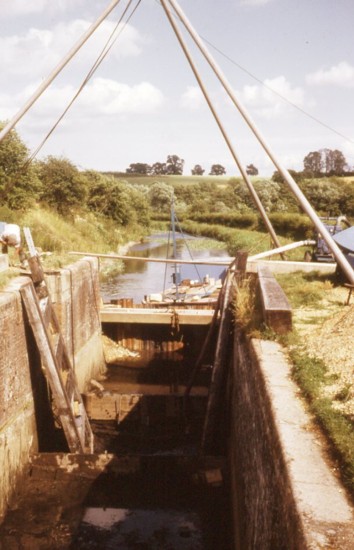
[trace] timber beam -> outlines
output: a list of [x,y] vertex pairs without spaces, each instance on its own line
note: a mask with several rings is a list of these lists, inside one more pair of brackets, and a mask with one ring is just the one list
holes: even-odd
[[258,274],[258,279],[263,309],[264,322],[276,333],[281,334],[286,334],[292,330],[292,310],[288,300],[282,288],[273,275],[267,266],[263,265],[259,267]]
[[186,310],[175,308],[167,308],[163,310],[154,308],[124,308],[113,305],[104,305],[101,309],[101,322],[110,323],[120,323],[166,325],[170,325],[175,321],[177,315],[179,325],[209,325],[213,317],[214,311],[205,309],[198,310],[194,309]]

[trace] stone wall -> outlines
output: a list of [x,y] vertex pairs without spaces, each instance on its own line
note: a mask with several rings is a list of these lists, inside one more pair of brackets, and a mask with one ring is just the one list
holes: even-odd
[[280,346],[274,342],[254,340],[247,344],[236,332],[234,343],[234,359],[230,392],[232,407],[230,447],[230,458],[235,534],[235,550],[267,550],[280,549],[293,550],[329,548],[348,550],[352,547],[353,517],[351,507],[340,484],[333,474],[331,467],[325,462],[322,441],[316,432],[298,394],[298,389],[290,379],[290,367]]
[[0,417],[0,519],[4,514],[9,500],[15,489],[16,484],[28,461],[30,453],[37,451],[38,447],[35,414],[35,408],[31,380],[30,364],[27,348],[27,342],[24,318],[19,290],[20,286],[29,280],[25,278],[19,278],[0,293],[0,392],[1,396]]
[[105,365],[101,337],[101,328],[100,311],[101,301],[98,280],[98,260],[94,258],[85,258],[63,269],[58,273],[46,274],[46,280],[68,350],[78,381],[80,391],[84,393],[90,378],[100,378],[105,369]]
[[[0,293],[0,486],[0,521],[3,516],[25,469],[29,462],[29,455],[44,448],[48,451],[48,435],[51,429],[49,419],[51,415],[46,381],[41,370],[38,352],[22,306],[19,290],[24,284],[30,284],[29,277],[18,277]],[[100,301],[99,294],[97,260],[84,260],[59,272],[48,275],[48,286],[55,289],[53,300],[57,309],[67,346],[72,358],[80,389],[83,392],[88,380],[101,374],[105,368],[102,343],[99,310]]]

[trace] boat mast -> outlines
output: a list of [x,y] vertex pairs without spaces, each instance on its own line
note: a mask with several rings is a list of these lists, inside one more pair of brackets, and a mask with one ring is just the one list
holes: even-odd
[[[175,219],[174,200],[174,196],[172,193],[171,202],[171,228],[172,232],[173,254],[173,259],[177,259],[176,235],[175,224]],[[180,269],[178,264],[174,262],[174,266],[173,281],[175,286],[176,294],[176,302],[179,298],[178,286],[180,282]]]

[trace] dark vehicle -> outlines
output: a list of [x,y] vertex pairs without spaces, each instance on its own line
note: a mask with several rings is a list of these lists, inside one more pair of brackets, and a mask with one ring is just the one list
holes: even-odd
[[354,226],[351,226],[333,237],[335,241],[342,251],[350,265],[354,270]]
[[[314,248],[312,252],[307,251],[305,254],[305,261],[323,262],[327,263],[336,261],[330,249],[322,236],[319,232],[316,232],[314,236],[315,243]],[[328,217],[324,218],[320,218],[323,223],[325,227],[332,237],[340,232],[344,230],[343,224],[350,228],[350,224],[345,216],[340,216],[335,218]]]

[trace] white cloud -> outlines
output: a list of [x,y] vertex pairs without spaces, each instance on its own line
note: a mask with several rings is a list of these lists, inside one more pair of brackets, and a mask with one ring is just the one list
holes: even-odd
[[164,100],[162,92],[158,88],[147,82],[143,82],[133,86],[129,86],[110,79],[96,78],[92,83],[87,86],[83,92],[80,102],[82,106],[90,110],[95,107],[103,114],[111,115],[120,114],[131,114],[129,113],[139,114],[155,112],[162,104]]
[[201,90],[198,86],[188,86],[185,92],[182,94],[180,103],[182,107],[191,110],[195,110],[200,108],[205,102],[203,94]]
[[284,76],[280,76],[273,79],[266,79],[264,82],[265,86],[255,85],[246,85],[239,94],[240,98],[244,104],[253,109],[256,113],[265,118],[283,115],[287,107],[287,102],[282,99],[283,98],[298,106],[302,106],[304,102],[304,91],[301,87],[292,88],[291,85]]
[[[32,75],[34,78],[38,76],[42,77],[49,73],[78,40],[90,25],[88,21],[77,19],[67,24],[60,23],[50,30],[31,28],[21,35],[6,36],[0,37],[0,51],[4,52],[0,59],[0,78],[2,73],[8,75]],[[137,56],[141,53],[141,48],[143,40],[136,29],[130,25],[126,25],[116,44],[109,53],[109,57],[119,58]],[[81,50],[78,59],[89,67],[99,54],[105,42],[115,27],[114,23],[105,20]]]
[[258,6],[265,5],[273,1],[274,0],[240,0],[239,4],[241,5],[250,6]]
[[[111,79],[95,78],[87,85],[77,100],[73,108],[74,117],[87,119],[99,115],[149,114],[157,111],[163,103],[164,99],[162,92],[151,84],[147,82],[142,82],[133,86],[129,86]],[[33,108],[35,115],[31,117],[31,125],[40,126],[54,123],[55,119],[67,105],[76,92],[75,88],[70,85],[59,87],[52,86],[43,94]],[[31,85],[17,95],[0,94],[0,119],[10,118],[27,100],[34,92],[35,86]],[[69,116],[73,116],[69,110]]]
[[45,12],[52,15],[52,14],[65,11],[69,8],[78,7],[84,4],[84,0],[37,0],[33,1],[29,0],[2,0],[1,13],[2,17],[15,17]]
[[345,61],[343,61],[328,69],[321,69],[316,72],[309,74],[306,78],[307,83],[313,85],[334,85],[342,87],[354,87],[354,67]]

